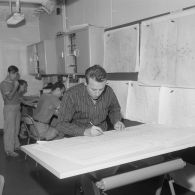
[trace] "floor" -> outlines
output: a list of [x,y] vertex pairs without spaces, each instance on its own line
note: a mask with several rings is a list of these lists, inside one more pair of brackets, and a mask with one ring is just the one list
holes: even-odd
[[[3,195],[74,195],[74,189],[75,181],[79,178],[77,177],[61,180],[60,180],[53,175],[45,169],[38,165],[36,168],[36,164],[31,158],[24,159],[24,154],[20,151],[20,157],[14,158],[6,157],[3,150],[3,136],[4,135],[0,134],[0,174],[4,175],[5,179],[5,183]],[[153,178],[140,182],[116,189],[105,192],[109,195],[150,195],[154,194],[158,183],[158,178]],[[181,187],[174,184],[175,190],[177,195],[195,195],[195,192],[191,192]],[[166,181],[163,188],[162,195],[167,195],[171,194]]]

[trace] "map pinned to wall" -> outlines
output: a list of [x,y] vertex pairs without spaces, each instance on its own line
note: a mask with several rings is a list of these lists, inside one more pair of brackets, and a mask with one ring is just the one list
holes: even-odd
[[141,28],[142,29],[141,38],[140,62],[139,81],[147,84],[154,85],[154,84],[159,85],[163,83],[166,84],[175,84],[175,70],[177,43],[177,26],[173,22],[162,21],[164,22],[152,23],[142,23]]
[[164,84],[174,86],[195,87],[195,35],[195,27],[194,23],[195,17],[195,13],[188,13],[187,11],[180,15],[175,17],[170,16],[169,18],[165,17],[158,21],[154,20],[143,22],[141,25],[141,38],[140,61],[140,68],[138,78],[139,81],[150,85],[159,85]]
[[177,19],[177,23],[179,31],[178,36],[178,42],[177,51],[178,49],[177,57],[177,61],[176,76],[176,85],[180,86],[195,87],[195,38],[195,27],[194,23],[195,19],[195,14],[183,17]]
[[112,30],[105,32],[104,37],[104,64],[103,66],[107,72],[136,72],[138,68],[139,60],[139,48],[139,25],[137,24],[135,25],[129,26]]

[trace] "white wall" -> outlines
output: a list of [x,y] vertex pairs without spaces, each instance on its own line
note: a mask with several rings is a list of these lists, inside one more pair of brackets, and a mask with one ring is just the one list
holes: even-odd
[[64,13],[64,6],[61,10],[61,14],[59,15],[56,14],[56,11],[55,11],[50,15],[46,14],[48,13],[42,14],[40,16],[39,24],[40,34],[40,38],[41,40],[54,39],[56,38],[56,33],[59,32],[63,32],[65,27],[65,24],[64,19],[65,21]]
[[76,25],[88,23],[98,26],[109,27],[115,26],[123,24],[153,16],[172,11],[188,7],[195,5],[195,0],[67,0],[66,8],[67,20],[67,27],[70,27]]
[[67,28],[71,27],[71,26],[83,24],[87,23],[90,24],[94,24],[97,26],[101,26],[105,27],[106,26],[110,26],[111,22],[111,0],[67,0],[66,3],[66,14]]

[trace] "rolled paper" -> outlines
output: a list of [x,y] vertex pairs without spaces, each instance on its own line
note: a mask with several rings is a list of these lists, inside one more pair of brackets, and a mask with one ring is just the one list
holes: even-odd
[[95,184],[99,187],[99,188],[105,191],[119,187],[133,183],[150,178],[161,175],[180,169],[184,168],[186,165],[186,163],[181,159],[176,159],[169,161],[154,165],[143,168],[136,170],[128,172],[121,174],[116,175],[104,178]]

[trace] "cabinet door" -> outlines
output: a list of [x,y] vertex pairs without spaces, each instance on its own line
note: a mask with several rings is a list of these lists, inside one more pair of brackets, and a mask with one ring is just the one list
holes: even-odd
[[55,39],[51,40],[45,40],[38,43],[37,46],[38,55],[39,63],[40,73],[43,74],[56,74],[58,73],[57,69],[57,65],[56,48],[56,43]]
[[37,53],[37,49],[36,44],[31,45],[27,46],[27,51],[28,67],[28,73],[31,74],[36,74],[37,72],[36,73],[37,69],[37,57],[38,59]]
[[46,68],[45,53],[44,42],[42,41],[38,43],[37,44],[37,50],[38,56],[39,66],[39,70],[41,74],[46,74]]
[[56,38],[56,47],[57,63],[57,71],[60,75],[61,74],[65,73],[65,57],[64,52],[65,42],[65,38],[64,36],[60,36]]
[[81,74],[85,73],[85,70],[90,66],[90,62],[89,39],[89,33],[88,29],[84,29],[86,30],[79,31],[76,33],[75,46],[76,44],[76,49],[77,63],[76,61],[77,67],[77,73],[81,73]]

